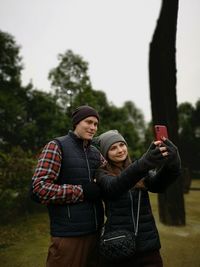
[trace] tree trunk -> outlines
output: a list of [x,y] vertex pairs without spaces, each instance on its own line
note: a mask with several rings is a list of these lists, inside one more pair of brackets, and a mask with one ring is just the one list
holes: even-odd
[[[169,138],[178,146],[178,120],[177,109],[176,86],[176,32],[178,8],[178,0],[163,0],[159,17],[150,47],[149,68],[151,107],[153,124],[164,124],[168,127]],[[160,221],[165,224],[170,225],[185,225],[185,217],[182,180],[181,177],[167,189],[165,193],[158,195]]]

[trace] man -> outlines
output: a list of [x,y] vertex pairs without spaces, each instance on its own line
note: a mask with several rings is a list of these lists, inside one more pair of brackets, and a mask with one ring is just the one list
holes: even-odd
[[72,117],[73,131],[70,130],[66,136],[56,138],[48,143],[44,148],[39,157],[37,166],[32,179],[32,195],[42,203],[47,205],[49,214],[50,221],[51,243],[49,248],[46,267],[83,267],[88,266],[90,260],[90,256],[94,254],[95,246],[99,230],[103,223],[103,208],[101,198],[100,190],[94,181],[94,174],[96,169],[105,163],[105,159],[95,147],[91,146],[91,141],[97,130],[99,119],[99,115],[95,109],[89,106],[80,106],[73,112]]

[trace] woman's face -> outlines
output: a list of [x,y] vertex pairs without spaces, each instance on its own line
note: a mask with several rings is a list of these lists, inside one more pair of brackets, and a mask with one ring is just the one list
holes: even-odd
[[108,153],[108,158],[112,161],[116,163],[118,163],[122,162],[127,158],[128,152],[126,144],[123,142],[117,142],[115,143],[109,148]]

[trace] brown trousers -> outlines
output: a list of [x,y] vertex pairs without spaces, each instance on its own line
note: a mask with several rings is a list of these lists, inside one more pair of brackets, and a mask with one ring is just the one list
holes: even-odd
[[91,235],[75,237],[51,237],[51,244],[50,244],[46,263],[46,267],[96,267],[98,264],[96,245],[98,236],[96,233],[95,235]]

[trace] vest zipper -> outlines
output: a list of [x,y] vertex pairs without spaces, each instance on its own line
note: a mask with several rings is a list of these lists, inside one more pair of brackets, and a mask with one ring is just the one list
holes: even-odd
[[68,204],[67,207],[67,211],[68,217],[70,220],[71,217],[70,208]]
[[[87,148],[83,147],[85,155],[87,165],[89,177],[89,181],[91,182],[91,176],[89,163],[86,151],[86,149]],[[93,206],[95,217],[95,227],[97,231],[98,228],[97,217],[97,213],[95,204],[93,204]]]
[[91,181],[91,177],[90,168],[87,155],[85,146],[84,149],[84,151],[87,165],[89,177],[90,183]]

